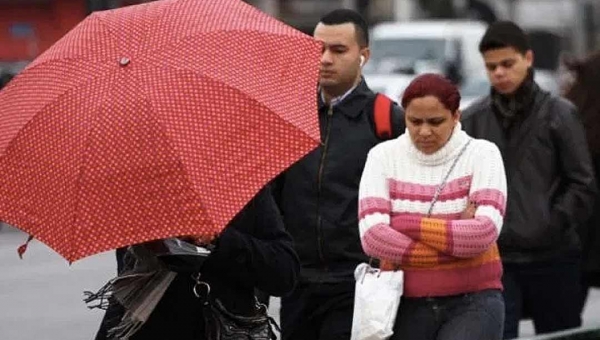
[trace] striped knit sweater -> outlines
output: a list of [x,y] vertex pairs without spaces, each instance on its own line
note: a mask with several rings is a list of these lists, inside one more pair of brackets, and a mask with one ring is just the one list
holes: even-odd
[[[501,281],[502,267],[496,241],[502,225],[506,204],[506,181],[502,158],[495,144],[482,140],[473,139],[452,171],[430,217],[426,216],[435,192],[464,145],[470,138],[458,124],[447,144],[434,154],[426,155],[417,150],[407,133],[396,139],[379,144],[370,151],[361,180],[359,195],[359,225],[362,244],[365,252],[370,256],[382,260],[383,266],[388,268],[392,263],[405,271],[404,295],[410,297],[446,296],[479,291],[485,289],[502,289]],[[461,214],[470,202],[474,202],[477,207],[474,219],[461,219]]]

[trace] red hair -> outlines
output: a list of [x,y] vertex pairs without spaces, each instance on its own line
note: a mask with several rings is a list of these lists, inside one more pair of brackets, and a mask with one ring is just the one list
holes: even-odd
[[406,89],[403,94],[401,103],[403,108],[406,109],[412,100],[428,96],[434,96],[449,110],[454,113],[458,110],[461,98],[458,88],[448,79],[440,75],[431,73],[426,73],[415,78]]

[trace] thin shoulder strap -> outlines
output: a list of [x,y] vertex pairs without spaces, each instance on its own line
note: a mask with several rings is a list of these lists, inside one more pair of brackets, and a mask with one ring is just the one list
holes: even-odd
[[458,162],[458,161],[464,153],[470,143],[471,143],[472,139],[469,139],[462,148],[459,153],[454,160],[451,166],[444,177],[440,185],[437,187],[429,209],[427,215],[428,217],[431,216],[434,206],[437,202],[441,193],[446,185],[448,178]]

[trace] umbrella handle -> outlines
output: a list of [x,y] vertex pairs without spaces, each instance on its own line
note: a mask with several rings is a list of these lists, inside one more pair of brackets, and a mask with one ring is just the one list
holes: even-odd
[[31,235],[29,235],[25,243],[18,247],[17,252],[20,259],[23,259],[23,256],[26,251],[29,244],[33,239],[34,237]]

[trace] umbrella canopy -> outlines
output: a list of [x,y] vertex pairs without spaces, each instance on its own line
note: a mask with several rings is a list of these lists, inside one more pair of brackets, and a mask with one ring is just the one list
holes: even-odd
[[164,0],[108,11],[93,13],[25,69],[0,94],[0,219],[28,232],[51,247],[71,262],[86,256],[125,245],[180,235],[216,233],[220,231],[266,182],[316,147],[319,135],[315,95],[321,45],[308,36],[238,0],[201,1],[197,0]]

